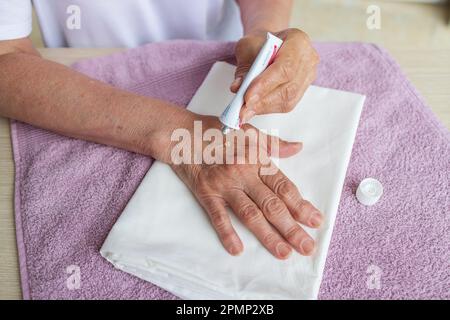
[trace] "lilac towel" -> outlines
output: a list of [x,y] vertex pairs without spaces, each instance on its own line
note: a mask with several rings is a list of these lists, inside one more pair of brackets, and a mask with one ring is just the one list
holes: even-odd
[[[376,46],[367,44],[317,44],[322,59],[316,85],[361,93],[367,96],[343,191],[320,293],[321,299],[352,298],[450,298],[450,238],[449,203],[450,136],[448,131],[439,123],[391,58]],[[15,211],[23,295],[27,299],[172,299],[176,297],[153,285],[117,270],[99,255],[99,250],[109,231],[151,164],[151,160],[143,156],[109,147],[64,137],[17,122],[12,122],[12,136],[16,169],[15,188]],[[232,58],[233,43],[174,41],[161,44],[152,44],[115,55],[78,62],[73,68],[90,76],[140,94],[162,98],[186,106],[214,62]],[[384,197],[374,207],[364,207],[357,202],[354,195],[357,183],[368,176],[378,178],[384,185]],[[68,284],[71,279],[67,268],[74,265],[79,267],[81,284],[79,290]]]

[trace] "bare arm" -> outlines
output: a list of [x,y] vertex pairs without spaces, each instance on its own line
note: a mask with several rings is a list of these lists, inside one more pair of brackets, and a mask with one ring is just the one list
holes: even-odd
[[233,92],[237,92],[245,76],[266,39],[266,33],[271,32],[284,41],[272,65],[254,80],[246,92],[245,97],[245,103],[240,114],[242,121],[246,122],[255,115],[260,114],[287,112],[291,111],[299,101],[310,84],[314,81],[319,58],[308,36],[299,29],[288,28],[293,2],[292,0],[262,0],[258,1],[248,0],[237,0],[241,11],[241,18],[244,28],[245,35],[237,44],[236,49],[237,67],[235,75],[235,79],[230,88]]
[[[0,41],[0,116],[11,118],[66,135],[113,146],[155,157],[159,160],[169,162],[168,146],[170,142],[170,132],[190,119],[193,114],[183,109],[164,101],[136,95],[113,87],[83,75],[62,65],[43,59],[33,47],[29,38],[9,41]],[[165,121],[160,120],[163,113]]]
[[[132,94],[92,79],[59,64],[48,61],[39,56],[28,39],[0,42],[0,115],[25,122],[66,135],[118,147],[151,156],[166,163],[171,163],[171,133],[177,128],[187,128],[193,137],[192,127],[194,120],[202,121],[204,128],[221,128],[217,118],[197,115],[167,102]],[[239,254],[244,248],[230,221],[225,206],[226,202],[274,256],[283,259],[288,257],[292,248],[305,255],[313,254],[314,241],[295,221],[316,229],[323,218],[314,206],[302,198],[294,185],[279,171],[265,182],[259,176],[260,163],[243,166],[239,164],[195,165],[190,163],[171,166],[191,190],[209,215],[212,223],[225,248],[232,254]],[[301,144],[280,141],[280,153],[289,156],[299,151]],[[253,191],[251,200],[246,194],[244,189]],[[280,193],[282,183],[284,193]],[[249,148],[244,142],[243,148]]]
[[280,0],[276,1],[272,0],[260,0],[256,1],[252,0],[237,0],[241,11],[241,18],[243,25],[245,35],[249,34],[269,31],[274,33],[286,29],[288,26],[292,8],[292,0]]

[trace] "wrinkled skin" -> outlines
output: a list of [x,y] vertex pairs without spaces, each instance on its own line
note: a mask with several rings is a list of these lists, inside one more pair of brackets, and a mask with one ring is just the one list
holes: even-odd
[[[245,123],[256,114],[279,113],[283,113],[291,111],[301,98],[308,87],[316,79],[316,71],[319,61],[319,57],[316,51],[313,47],[307,34],[298,29],[287,29],[274,34],[284,41],[273,63],[260,75],[252,82],[245,94],[245,104],[241,111],[241,118]],[[235,75],[235,79],[230,88],[232,92],[237,92],[244,78],[260,49],[266,40],[266,32],[259,32],[261,33],[247,35],[238,41],[235,51],[237,62],[237,67]]]
[[[275,174],[269,175],[261,174],[262,163],[250,164],[190,164],[172,165],[173,169],[190,189],[206,212],[224,247],[231,255],[239,255],[245,247],[232,225],[226,207],[230,207],[237,216],[270,252],[279,259],[286,259],[291,254],[293,249],[303,255],[311,255],[314,251],[314,241],[304,230],[300,224],[313,228],[318,228],[322,222],[323,216],[312,204],[303,198],[295,185],[278,169]],[[299,152],[302,147],[301,143],[295,143],[279,140],[279,157],[289,157]],[[216,118],[210,117],[203,117],[203,124],[205,128],[212,127],[221,127]],[[258,152],[270,153],[270,144],[265,148],[259,148]],[[244,125],[241,130],[258,130],[250,125]],[[247,155],[250,148],[259,145],[246,143]]]

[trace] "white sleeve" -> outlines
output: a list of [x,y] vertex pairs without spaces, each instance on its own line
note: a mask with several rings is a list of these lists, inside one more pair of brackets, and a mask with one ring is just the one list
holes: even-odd
[[6,40],[17,39],[27,37],[31,33],[32,27],[32,9],[31,0],[0,0],[0,40]]

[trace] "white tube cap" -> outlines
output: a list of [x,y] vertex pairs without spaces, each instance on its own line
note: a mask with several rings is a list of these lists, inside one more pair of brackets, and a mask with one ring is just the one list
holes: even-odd
[[379,200],[383,193],[383,187],[381,183],[377,180],[373,178],[367,178],[362,180],[358,187],[356,191],[356,196],[359,202],[366,206],[370,206],[375,204]]

